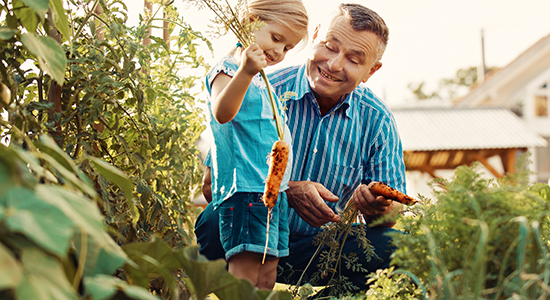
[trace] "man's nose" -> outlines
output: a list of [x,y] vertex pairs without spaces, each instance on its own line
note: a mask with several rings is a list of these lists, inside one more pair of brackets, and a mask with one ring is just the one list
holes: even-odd
[[335,54],[337,55],[332,56],[328,61],[329,70],[332,71],[340,71],[342,68],[344,56],[340,54]]

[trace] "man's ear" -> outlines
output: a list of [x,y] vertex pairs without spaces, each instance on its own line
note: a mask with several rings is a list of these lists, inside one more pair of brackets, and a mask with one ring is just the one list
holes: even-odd
[[363,83],[367,82],[368,79],[377,71],[382,67],[382,63],[379,61],[373,65],[369,71],[369,72],[366,76],[362,81]]

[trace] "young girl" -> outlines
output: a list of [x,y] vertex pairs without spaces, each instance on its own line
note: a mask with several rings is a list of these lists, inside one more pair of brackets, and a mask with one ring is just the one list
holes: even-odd
[[[212,205],[219,210],[220,239],[224,249],[229,272],[240,278],[245,278],[258,288],[272,289],[275,283],[278,259],[288,255],[288,203],[284,192],[288,187],[288,180],[292,162],[290,158],[281,187],[277,204],[272,210],[267,249],[268,258],[263,265],[262,260],[266,242],[267,209],[261,200],[268,171],[267,157],[278,135],[266,86],[258,72],[264,68],[279,63],[291,49],[306,38],[308,22],[307,12],[301,0],[248,0],[248,15],[244,16],[243,21],[263,21],[263,25],[253,33],[256,42],[245,49],[239,44],[207,73],[207,87],[210,97],[208,104],[210,112],[210,123],[214,138],[211,144],[212,192]],[[285,140],[291,145],[290,134],[285,124]],[[279,113],[284,118],[284,111],[277,100]]]

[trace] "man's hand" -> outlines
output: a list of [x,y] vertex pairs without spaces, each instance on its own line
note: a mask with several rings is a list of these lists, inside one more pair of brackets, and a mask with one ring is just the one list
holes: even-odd
[[291,181],[289,184],[289,188],[286,192],[288,197],[289,206],[293,208],[300,217],[310,225],[314,227],[318,227],[328,222],[340,222],[340,216],[334,213],[334,212],[324,201],[334,202],[338,201],[339,198],[333,194],[321,184],[308,181]]
[[[358,209],[364,214],[367,219],[367,222],[370,223],[375,220],[383,216],[390,214],[395,214],[399,212],[402,208],[401,204],[385,198],[381,196],[374,196],[370,191],[367,185],[361,184],[354,192],[353,197],[354,203],[357,209]],[[395,222],[387,222],[378,226],[393,227],[395,224]]]

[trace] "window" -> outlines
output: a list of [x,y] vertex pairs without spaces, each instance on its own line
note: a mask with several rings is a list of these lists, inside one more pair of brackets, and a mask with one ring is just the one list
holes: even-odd
[[548,117],[548,97],[546,96],[534,95],[535,101],[535,116],[538,117]]

